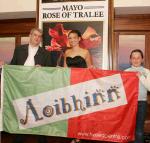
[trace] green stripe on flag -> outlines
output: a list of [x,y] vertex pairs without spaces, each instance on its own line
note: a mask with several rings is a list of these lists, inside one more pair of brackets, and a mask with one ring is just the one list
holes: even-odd
[[4,89],[3,91],[4,95],[3,120],[3,125],[4,131],[6,131],[12,133],[36,134],[38,134],[56,136],[67,136],[67,121],[61,121],[50,124],[45,125],[41,125],[41,126],[28,129],[19,130],[19,129],[16,116],[15,111],[12,104],[13,100],[38,94],[44,92],[63,87],[70,85],[70,69],[68,68],[59,68],[39,67],[29,67],[19,66],[5,65],[3,69],[4,77]]

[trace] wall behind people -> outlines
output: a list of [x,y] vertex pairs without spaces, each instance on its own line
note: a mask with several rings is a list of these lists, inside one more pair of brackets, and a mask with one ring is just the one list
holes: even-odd
[[[0,3],[0,19],[7,19],[24,18],[35,18],[36,16],[36,0],[12,0],[14,1],[6,0],[1,0]],[[142,13],[148,11],[150,11],[148,7],[150,6],[150,1],[148,0],[134,0],[130,1],[124,0],[125,1],[119,0],[114,0],[114,6],[117,10],[116,13],[120,12],[121,13],[123,12],[125,14],[130,13],[134,14],[138,12]],[[137,9],[142,8],[142,10],[140,11],[135,9],[139,8]]]
[[[1,0],[0,3],[0,13],[3,12],[16,12],[31,11],[36,11],[36,0],[12,0],[14,1],[6,0]],[[134,0],[130,1],[126,0],[122,1],[123,0],[114,0],[114,7],[137,7],[150,6],[150,1],[148,0]],[[8,4],[9,2],[9,6]]]

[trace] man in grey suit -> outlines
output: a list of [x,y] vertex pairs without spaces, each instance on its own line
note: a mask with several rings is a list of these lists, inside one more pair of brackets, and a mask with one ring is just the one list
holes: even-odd
[[[16,65],[33,66],[51,66],[51,61],[49,53],[44,48],[40,47],[40,43],[42,39],[42,31],[38,28],[34,28],[30,31],[29,38],[29,44],[23,45],[20,46],[15,48],[14,54],[10,64],[12,65]],[[13,141],[13,143],[22,143],[24,142],[24,138],[28,135],[16,135]],[[47,140],[45,136],[38,136],[38,143],[47,143]]]
[[14,54],[12,60],[10,64],[13,65],[17,65],[34,66],[51,66],[51,61],[49,53],[43,48],[39,46],[42,39],[42,32],[41,30],[37,28],[33,28],[30,32],[29,37],[29,44],[23,45],[20,46],[15,48]]

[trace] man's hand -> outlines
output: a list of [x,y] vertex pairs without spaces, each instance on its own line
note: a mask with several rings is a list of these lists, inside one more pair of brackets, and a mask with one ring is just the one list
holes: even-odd
[[42,66],[38,64],[36,65],[34,66],[36,67],[42,67]]
[[4,61],[0,60],[0,68],[5,64]]

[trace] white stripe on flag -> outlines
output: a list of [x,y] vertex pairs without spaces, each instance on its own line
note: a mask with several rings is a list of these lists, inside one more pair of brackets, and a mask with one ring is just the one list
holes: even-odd
[[89,114],[95,112],[112,108],[120,106],[127,104],[126,96],[124,88],[120,74],[116,74],[114,75],[100,78],[80,83],[62,88],[57,89],[31,96],[19,99],[13,101],[13,103],[17,116],[19,124],[19,128],[22,129],[36,127],[42,125],[59,121],[64,120],[82,115]]

